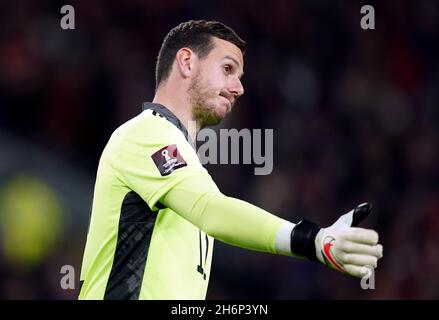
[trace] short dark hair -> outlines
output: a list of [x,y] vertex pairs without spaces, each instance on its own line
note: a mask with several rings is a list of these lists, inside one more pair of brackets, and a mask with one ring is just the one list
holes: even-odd
[[237,46],[244,55],[247,44],[229,27],[217,21],[195,20],[191,20],[180,24],[169,32],[164,39],[157,58],[156,69],[156,90],[160,84],[168,78],[171,71],[174,59],[178,50],[184,47],[192,49],[198,56],[201,59],[207,56],[214,47],[212,37],[216,37],[229,42]]

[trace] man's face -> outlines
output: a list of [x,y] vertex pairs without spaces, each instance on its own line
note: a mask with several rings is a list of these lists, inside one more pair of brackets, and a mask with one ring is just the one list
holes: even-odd
[[195,77],[194,77],[188,90],[189,97],[192,108],[193,118],[197,121],[197,125],[201,128],[206,126],[218,124],[231,110],[237,98],[243,94],[244,90],[240,79],[243,74],[243,56],[241,50],[232,43],[213,37],[214,47],[206,57],[198,61],[198,71]]

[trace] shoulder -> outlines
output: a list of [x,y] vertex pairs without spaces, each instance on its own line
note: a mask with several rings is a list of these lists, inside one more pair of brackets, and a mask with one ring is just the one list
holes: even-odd
[[109,144],[119,145],[134,142],[140,145],[159,145],[165,143],[170,143],[189,144],[184,135],[177,127],[163,117],[158,115],[154,115],[152,110],[145,110],[137,116],[126,122],[116,129],[113,133],[109,141]]
[[179,151],[186,155],[189,154],[191,159],[196,154],[191,145],[187,140],[182,131],[165,118],[157,114],[153,114],[153,110],[145,110],[135,117],[123,124],[114,131],[110,139],[104,152],[113,156],[123,153],[134,153],[141,152],[144,154],[154,153],[162,147],[174,145],[178,146]]
[[174,125],[158,114],[154,115],[152,110],[145,110],[135,117],[128,121],[123,124],[115,130],[111,138],[114,139],[123,139],[127,137],[134,137],[138,136],[143,139],[147,138],[150,140],[155,138],[159,138],[163,136],[171,135],[176,136],[182,135],[181,131],[177,128]]

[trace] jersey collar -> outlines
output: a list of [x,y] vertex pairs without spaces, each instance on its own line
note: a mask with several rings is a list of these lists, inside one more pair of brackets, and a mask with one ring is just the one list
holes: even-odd
[[186,128],[182,123],[171,111],[161,104],[149,102],[144,102],[142,105],[142,111],[149,109],[155,111],[164,117],[179,129],[183,134],[186,139],[191,145],[195,150],[195,145],[191,138],[190,137]]

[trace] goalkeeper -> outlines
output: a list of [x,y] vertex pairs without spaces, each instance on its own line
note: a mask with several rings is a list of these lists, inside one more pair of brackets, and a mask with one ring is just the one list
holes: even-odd
[[101,156],[97,173],[91,217],[82,264],[80,299],[205,299],[208,286],[214,239],[250,250],[304,258],[320,262],[336,270],[357,277],[367,276],[377,265],[377,261],[382,255],[382,247],[379,243],[376,231],[355,227],[371,210],[370,204],[362,204],[340,218],[330,227],[322,228],[304,219],[297,224],[285,220],[247,202],[222,194],[198,159],[194,144],[197,132],[204,127],[217,124],[231,111],[236,100],[244,91],[240,80],[243,73],[245,44],[230,28],[218,22],[201,20],[185,22],[171,30],[165,38],[158,56],[156,68],[156,90],[153,102],[143,104],[143,112],[124,124],[113,133]]

